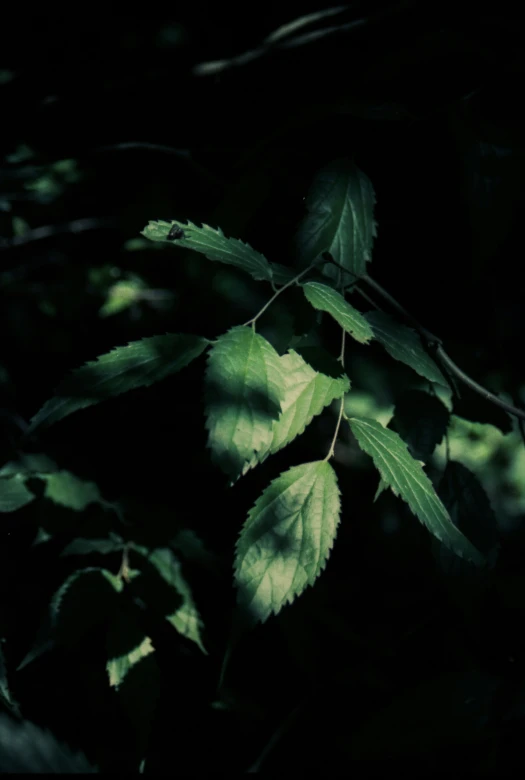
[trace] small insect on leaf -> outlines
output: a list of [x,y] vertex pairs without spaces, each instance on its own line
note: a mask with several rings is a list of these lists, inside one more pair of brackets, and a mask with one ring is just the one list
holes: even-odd
[[169,240],[174,240],[179,239],[184,237],[184,231],[178,225],[174,224],[171,228],[167,236],[168,241]]

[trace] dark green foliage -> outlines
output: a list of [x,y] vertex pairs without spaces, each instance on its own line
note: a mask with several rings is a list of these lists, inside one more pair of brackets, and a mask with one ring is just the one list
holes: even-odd
[[499,5],[488,15],[445,5],[433,20],[414,3],[353,4],[296,15],[272,4],[235,10],[197,2],[162,15],[83,15],[72,36],[51,8],[7,19],[0,83],[5,141],[0,163],[0,521],[0,771],[207,774],[263,771],[298,774],[359,774],[498,773],[523,768],[525,491],[523,350],[525,310],[515,268],[522,254],[523,123],[516,113],[525,67],[519,28]]

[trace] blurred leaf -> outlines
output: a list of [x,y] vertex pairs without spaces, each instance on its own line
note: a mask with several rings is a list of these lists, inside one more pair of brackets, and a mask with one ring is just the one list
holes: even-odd
[[24,475],[20,474],[16,474],[12,476],[0,478],[0,512],[12,512],[26,505],[35,499],[35,496],[26,488]]
[[[180,605],[171,613],[164,616],[169,623],[183,636],[196,643],[203,653],[207,654],[201,639],[202,622],[194,602],[190,587],[183,576],[180,562],[169,548],[158,548],[150,552],[145,548],[133,544],[134,549],[152,565],[166,584],[180,599]],[[161,605],[150,598],[151,606],[158,609]],[[141,590],[141,595],[148,601],[148,593]]]
[[37,427],[47,427],[76,411],[138,387],[146,387],[180,370],[201,354],[210,343],[206,338],[189,335],[170,334],[163,336],[156,336],[129,343],[126,347],[119,347],[76,370],[57,387],[54,395],[39,411],[32,419],[29,431],[33,432]]
[[[499,533],[497,521],[489,500],[482,486],[474,474],[461,463],[449,460],[439,485],[438,492],[455,526],[470,539],[481,552],[487,556],[494,550],[499,541]],[[447,555],[448,551],[436,550],[437,557],[446,571],[457,568],[456,562]]]
[[95,773],[99,770],[92,766],[83,754],[73,751],[63,743],[59,742],[53,734],[27,721],[18,722],[4,715],[0,715],[0,773]]

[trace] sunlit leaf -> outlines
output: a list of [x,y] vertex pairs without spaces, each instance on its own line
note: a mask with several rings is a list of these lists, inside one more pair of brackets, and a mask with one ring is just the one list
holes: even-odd
[[346,301],[342,295],[329,286],[316,282],[309,282],[302,285],[305,296],[315,309],[327,312],[355,339],[361,343],[367,343],[373,338],[374,334],[369,324],[363,315]]
[[371,326],[374,336],[394,359],[406,364],[427,380],[438,383],[449,389],[449,384],[437,365],[424,349],[419,335],[412,329],[399,323],[394,319],[385,313],[377,311],[372,311],[364,315]]
[[202,337],[190,335],[169,334],[164,336],[156,336],[129,343],[126,347],[119,347],[76,370],[58,386],[53,397],[47,401],[31,421],[30,432],[39,427],[49,426],[76,411],[133,389],[148,386],[180,370],[201,354],[210,342]]
[[248,609],[257,620],[265,621],[271,613],[278,613],[285,603],[292,601],[314,582],[324,568],[335,538],[340,515],[340,498],[335,472],[327,461],[316,461],[291,468],[276,479],[266,488],[249,513],[237,543],[235,567],[239,603]]
[[360,447],[371,456],[384,482],[391,487],[394,494],[406,501],[412,511],[434,536],[459,556],[466,558],[479,565],[484,562],[484,558],[474,546],[459,530],[453,523],[445,507],[437,495],[431,482],[423,470],[421,463],[413,458],[409,453],[406,445],[396,433],[383,427],[376,421],[364,418],[350,418],[349,423],[352,431]]
[[264,256],[245,243],[238,239],[225,237],[220,227],[216,229],[204,224],[200,227],[190,222],[186,223],[158,221],[151,221],[141,233],[147,238],[153,241],[168,241],[168,233],[174,228],[180,228],[182,235],[170,243],[204,254],[208,259],[235,266],[247,272],[256,280],[272,281],[272,274],[270,265]]
[[205,379],[207,427],[209,434],[208,445],[212,453],[212,458],[233,481],[257,464],[259,453],[267,453],[273,437],[273,422],[277,420],[281,411],[281,403],[284,393],[284,383],[279,356],[272,346],[250,327],[239,326],[233,328],[218,339],[210,351]]
[[[202,652],[206,654],[201,635],[202,627],[202,622],[194,602],[191,589],[183,575],[180,562],[170,548],[158,548],[150,552],[145,548],[134,544],[132,548],[145,558],[155,569],[162,579],[172,590],[180,603],[174,611],[165,616],[169,623],[183,636],[196,643]],[[153,608],[159,605],[152,603]],[[149,596],[146,591],[145,598]]]
[[339,398],[350,389],[350,382],[345,375],[335,378],[316,372],[295,350],[291,350],[280,358],[281,369],[284,380],[284,397],[282,401],[282,413],[278,421],[273,423],[273,436],[270,447],[268,452],[274,453],[286,446],[306,429],[313,418],[334,400]]
[[[371,259],[373,240],[376,235],[376,227],[373,216],[375,197],[372,185],[367,176],[348,159],[340,159],[329,163],[315,177],[306,199],[307,214],[299,227],[296,244],[301,266],[307,266],[324,252],[329,252],[333,259],[349,272],[342,281],[345,285],[366,273],[366,265]],[[323,270],[323,274],[333,279],[339,279],[340,269],[328,263]]]

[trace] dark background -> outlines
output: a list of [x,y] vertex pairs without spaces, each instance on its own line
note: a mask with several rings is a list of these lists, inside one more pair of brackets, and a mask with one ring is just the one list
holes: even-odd
[[[522,348],[525,325],[521,278],[525,119],[522,99],[525,55],[523,26],[504,3],[485,13],[459,4],[355,2],[325,25],[362,23],[288,48],[276,47],[207,76],[194,72],[199,63],[233,58],[256,48],[278,26],[319,7],[308,3],[235,5],[195,2],[166,13],[107,15],[85,8],[8,11],[3,38],[0,284],[2,457],[11,459],[22,423],[35,413],[65,373],[117,345],[161,332],[188,332],[213,337],[254,314],[270,292],[242,277],[243,294],[227,298],[228,285],[240,278],[193,254],[143,242],[132,251],[129,244],[152,218],[203,221],[251,244],[273,261],[292,266],[291,242],[311,179],[325,162],[348,155],[370,178],[376,190],[378,231],[370,273],[443,341],[460,367],[496,392],[505,389],[517,404],[525,404]],[[345,510],[334,552],[320,581],[293,606],[245,639],[234,655],[220,706],[212,706],[233,604],[230,569],[236,535],[254,497],[289,463],[316,458],[328,437],[320,426],[230,493],[209,462],[202,413],[202,359],[178,376],[73,416],[31,445],[82,477],[96,480],[105,496],[125,501],[134,520],[162,532],[166,521],[194,528],[221,559],[220,575],[192,575],[212,647],[209,657],[160,637],[161,691],[145,771],[245,771],[284,720],[285,734],[267,758],[264,769],[380,771],[386,760],[390,769],[425,771],[449,766],[489,773],[523,761],[519,747],[523,724],[523,542],[520,521],[503,543],[496,584],[446,580],[434,565],[426,532],[407,517],[395,539],[382,533],[382,513],[405,515],[395,499],[371,506],[377,480],[373,472],[339,468]],[[136,768],[129,740],[135,726],[105,686],[103,641],[94,635],[75,652],[49,654],[11,677],[24,717],[49,727],[105,768]],[[3,623],[9,661],[15,668],[34,639],[42,611],[71,566],[57,557],[67,519],[57,520],[45,503],[3,517]],[[135,272],[151,287],[175,293],[169,307],[142,305],[104,319],[98,315],[108,289],[93,282],[93,269],[118,268],[119,279]],[[43,552],[30,547],[38,526],[56,523],[58,546]],[[494,421],[510,431],[510,422],[479,403],[471,420]],[[61,175],[53,165],[74,159],[77,176]],[[54,189],[41,190],[33,184],[43,176],[54,177]],[[17,237],[13,218],[22,218],[30,231]],[[387,375],[394,402],[397,368]],[[89,220],[89,229],[72,230],[76,220]]]

